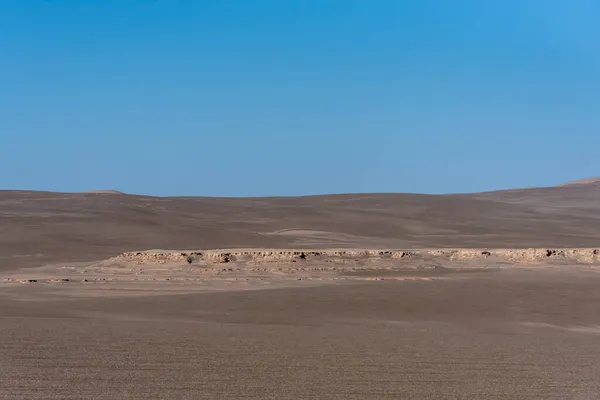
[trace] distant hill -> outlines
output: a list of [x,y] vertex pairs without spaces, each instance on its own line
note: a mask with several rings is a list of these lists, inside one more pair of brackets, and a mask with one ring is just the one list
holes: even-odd
[[589,178],[573,181],[569,182],[559,185],[560,186],[579,185],[584,184],[600,183],[600,177],[591,177],[593,178]]
[[115,191],[93,191],[112,195],[92,196],[82,193],[61,193],[26,191],[0,191],[0,270],[11,265],[38,265],[51,262],[82,261],[108,258],[122,252],[152,249],[202,249],[270,247],[277,248],[391,248],[397,249],[443,247],[517,247],[600,247],[600,181],[584,180],[592,183],[540,188],[506,190],[483,193],[439,195],[411,194],[351,194],[291,197],[247,198],[161,197],[125,195]]
[[82,193],[91,194],[125,194],[125,193],[115,190],[89,190]]

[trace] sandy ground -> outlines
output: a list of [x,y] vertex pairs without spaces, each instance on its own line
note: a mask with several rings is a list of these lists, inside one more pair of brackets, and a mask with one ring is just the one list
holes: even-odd
[[[0,399],[458,399],[596,399],[600,397],[600,264],[597,259],[600,229],[597,182],[560,187],[448,196],[400,195],[349,195],[300,198],[246,199],[156,198],[118,194],[72,194],[0,191]],[[221,248],[227,250],[138,252],[140,249]],[[284,248],[297,250],[261,250],[257,247]]]
[[600,275],[594,268],[577,266],[536,268],[489,269],[484,272],[464,272],[445,279],[390,281],[360,281],[297,288],[135,296],[65,296],[44,285],[22,285],[3,289],[0,293],[0,375],[0,398],[24,399],[106,399],[123,398],[148,399],[250,398],[263,399],[363,399],[404,398],[425,399],[454,398],[527,399],[596,399],[600,390],[600,316],[598,312]]

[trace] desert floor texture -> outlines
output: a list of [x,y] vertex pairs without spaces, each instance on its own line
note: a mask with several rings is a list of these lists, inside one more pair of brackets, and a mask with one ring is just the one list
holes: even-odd
[[573,399],[600,399],[600,182],[593,180],[563,186],[456,195],[363,194],[248,199],[138,196],[106,192],[76,194],[0,190],[0,399]]

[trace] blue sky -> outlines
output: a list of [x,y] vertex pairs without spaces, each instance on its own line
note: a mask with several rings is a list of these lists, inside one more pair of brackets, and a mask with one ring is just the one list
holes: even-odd
[[122,1],[34,1],[8,0],[0,2],[0,189],[28,189],[62,191],[116,189],[132,193],[160,195],[248,196],[359,192],[407,192],[448,193],[553,184],[600,174],[600,3],[594,0],[509,0],[501,1],[393,0]]

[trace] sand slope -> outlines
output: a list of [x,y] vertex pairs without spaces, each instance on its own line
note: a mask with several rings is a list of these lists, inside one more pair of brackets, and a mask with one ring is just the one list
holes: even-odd
[[600,182],[586,184],[457,195],[382,194],[355,194],[300,197],[256,198],[147,197],[114,193],[110,195],[12,191],[0,191],[0,268],[41,264],[57,261],[76,261],[104,259],[122,252],[148,249],[269,247],[274,248],[404,248],[461,247],[596,247],[600,242]]

